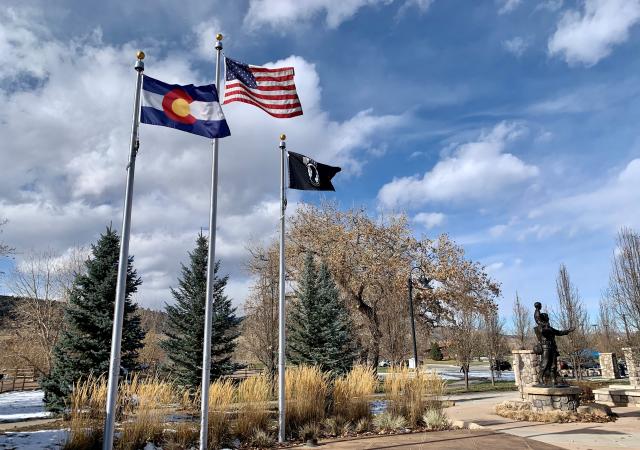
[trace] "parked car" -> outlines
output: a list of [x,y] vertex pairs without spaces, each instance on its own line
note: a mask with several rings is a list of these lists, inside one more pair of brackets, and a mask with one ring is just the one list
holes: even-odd
[[506,360],[497,360],[493,365],[492,363],[492,368],[493,370],[502,371],[511,370],[512,366],[510,362]]

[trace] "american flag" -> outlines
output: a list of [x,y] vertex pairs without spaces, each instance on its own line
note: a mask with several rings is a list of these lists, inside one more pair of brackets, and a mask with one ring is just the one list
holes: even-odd
[[272,116],[278,118],[290,118],[303,114],[294,81],[294,67],[288,67],[272,69],[248,65],[225,57],[226,67],[226,79],[224,101],[223,105],[236,101],[256,106]]

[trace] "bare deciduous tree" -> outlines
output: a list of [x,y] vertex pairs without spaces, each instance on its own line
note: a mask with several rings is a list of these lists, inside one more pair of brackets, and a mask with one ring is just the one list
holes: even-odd
[[610,301],[607,297],[602,297],[599,302],[599,309],[598,322],[596,331],[597,349],[602,352],[616,352],[618,349],[617,333],[617,328],[614,315],[615,313]]
[[500,370],[499,364],[503,360],[505,355],[508,351],[506,340],[504,333],[504,320],[500,318],[497,310],[492,310],[482,316],[482,326],[484,350],[489,361],[492,385],[495,385],[495,372]]
[[408,298],[404,295],[405,291],[400,291],[391,297],[382,305],[380,314],[381,332],[382,330],[381,349],[382,355],[394,365],[400,365],[411,351],[412,340],[410,326],[410,322],[408,310]]
[[622,228],[619,233],[616,242],[616,253],[614,254],[609,284],[609,297],[619,315],[624,318],[627,327],[631,330],[630,337],[637,345],[640,341],[640,234],[629,228]]
[[530,310],[522,303],[517,291],[513,308],[513,314],[512,318],[513,322],[513,327],[517,348],[518,349],[525,349],[531,345],[531,335],[533,327],[532,316]]
[[415,300],[416,316],[425,326],[430,327],[452,322],[461,301],[472,302],[475,308],[480,309],[493,307],[493,298],[500,293],[499,285],[490,279],[482,266],[466,259],[463,250],[444,234],[435,240],[414,238],[405,216],[376,219],[369,217],[364,209],[339,210],[336,205],[326,203],[319,206],[303,205],[297,210],[290,223],[287,248],[288,267],[292,270],[301,270],[303,255],[310,251],[327,264],[344,297],[356,313],[354,322],[367,332],[359,336],[361,341],[368,351],[368,363],[377,368],[384,334],[383,316],[390,303],[401,298],[407,298],[407,280],[412,267],[417,265],[432,283],[428,289],[416,285]]
[[469,390],[469,371],[471,362],[474,358],[479,356],[482,349],[482,342],[480,330],[480,324],[481,314],[472,305],[463,303],[460,308],[453,313],[453,319],[452,324],[445,329],[445,335],[449,345],[448,350],[450,355],[453,355],[455,359],[460,366],[464,377],[465,389]]
[[61,300],[62,292],[59,276],[61,272],[60,264],[56,256],[50,252],[43,253],[32,253],[22,260],[13,272],[9,283],[11,291],[18,299],[18,305],[15,320],[11,327],[12,331],[12,341],[7,350],[13,353],[17,359],[33,367],[42,375],[48,374],[51,366],[53,348],[62,329],[63,311]]
[[[0,240],[0,257],[10,255],[15,249],[4,242]],[[3,218],[0,218],[0,233],[2,233],[2,231],[3,227],[7,224],[8,220]]]
[[248,264],[248,270],[254,276],[256,281],[244,306],[245,316],[242,325],[242,338],[239,342],[239,347],[264,365],[269,375],[274,378],[277,370],[278,346],[278,327],[279,323],[278,314],[279,288],[278,253],[277,247],[273,244],[266,247],[256,246],[250,250],[252,257]]
[[590,343],[589,336],[590,336],[588,315],[577,289],[571,282],[566,266],[561,264],[556,282],[556,287],[558,302],[558,309],[556,313],[557,318],[562,329],[575,329],[572,333],[558,338],[558,345],[561,352],[566,354],[572,362],[574,375],[577,379],[581,379],[581,373],[580,368],[586,358],[586,351],[589,347]]
[[406,278],[411,265],[411,257],[408,249],[412,244],[412,237],[405,217],[393,217],[386,221],[377,222],[369,217],[363,209],[356,209],[345,211],[338,210],[334,204],[324,204],[319,207],[311,205],[302,205],[291,220],[291,225],[289,229],[288,259],[292,268],[300,270],[304,255],[308,252],[315,254],[328,266],[336,282],[348,303],[360,315],[358,322],[366,326],[368,342],[362,342],[368,348],[368,363],[377,369],[379,360],[382,335],[380,312],[382,304],[391,296],[398,292],[406,292]]

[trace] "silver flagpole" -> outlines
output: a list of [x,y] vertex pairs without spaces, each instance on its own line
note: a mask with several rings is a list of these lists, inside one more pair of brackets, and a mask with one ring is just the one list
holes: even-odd
[[120,364],[121,343],[124,314],[124,305],[126,294],[128,260],[131,220],[132,201],[135,165],[139,143],[138,134],[140,111],[140,98],[144,67],[144,52],[137,51],[137,60],[134,67],[137,72],[137,76],[131,137],[129,162],[127,168],[127,181],[125,195],[125,204],[121,234],[115,305],[111,345],[110,363],[103,444],[103,450],[111,450],[113,446],[113,438],[115,425]]
[[[208,437],[209,391],[210,383],[211,349],[213,310],[213,291],[214,279],[217,200],[218,162],[218,156],[219,138],[213,138],[213,156],[211,176],[211,188],[208,253],[204,334],[202,368],[200,439],[199,450],[206,450]],[[216,69],[215,84],[220,97],[220,71],[223,34],[216,34]]]
[[285,257],[284,253],[285,239],[285,218],[286,204],[285,183],[286,161],[286,135],[281,133],[279,147],[281,151],[281,178],[280,176],[281,203],[279,257],[279,357],[278,398],[279,440],[280,444],[285,441],[285,356]]

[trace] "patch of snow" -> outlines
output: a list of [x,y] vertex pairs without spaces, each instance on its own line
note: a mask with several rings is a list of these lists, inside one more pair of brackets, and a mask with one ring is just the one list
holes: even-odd
[[0,434],[0,450],[11,450],[15,449],[26,450],[54,450],[61,449],[68,432],[67,430],[41,430],[43,431],[25,432],[8,432],[4,434]]
[[12,392],[0,394],[0,423],[16,422],[39,418],[45,418],[51,416],[51,413],[44,410],[43,398],[45,393],[41,390],[32,391]]

